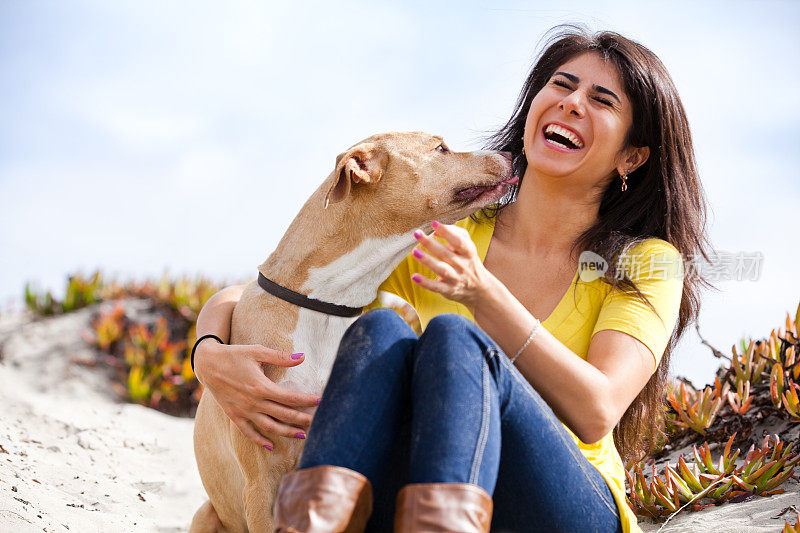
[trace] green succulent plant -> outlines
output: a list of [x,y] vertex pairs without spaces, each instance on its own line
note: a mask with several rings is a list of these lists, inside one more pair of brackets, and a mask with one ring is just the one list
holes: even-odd
[[783,492],[779,487],[793,474],[794,468],[800,461],[800,456],[791,452],[792,443],[785,447],[776,434],[774,441],[767,435],[759,449],[752,446],[742,464],[737,467],[736,462],[739,455],[738,449],[732,453],[732,444],[735,438],[736,433],[729,438],[717,462],[713,461],[708,442],[699,447],[693,446],[694,461],[689,465],[682,456],[678,458],[677,470],[666,463],[663,477],[657,474],[654,464],[649,484],[643,473],[641,464],[634,465],[633,473],[626,471],[631,493],[629,504],[636,514],[657,518],[676,512],[686,504],[691,504],[695,510],[705,507],[699,500],[706,499],[718,504],[740,495],[748,493],[767,496]]

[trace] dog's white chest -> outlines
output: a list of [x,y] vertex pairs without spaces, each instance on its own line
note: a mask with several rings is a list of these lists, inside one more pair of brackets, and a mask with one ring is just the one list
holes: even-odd
[[[309,271],[309,277],[303,288],[311,298],[353,306],[362,306],[371,303],[381,282],[412,248],[415,242],[412,232],[380,239],[372,238],[365,239],[359,246],[327,265]],[[305,360],[298,366],[289,368],[280,384],[291,389],[314,394],[320,394],[328,380],[342,336],[355,319],[331,316],[306,309],[300,309],[296,328],[290,336],[295,352],[305,352]]]
[[334,362],[341,339],[348,327],[354,322],[356,318],[345,318],[326,315],[306,309],[300,309],[296,328],[290,337],[292,341],[294,352],[301,352],[305,354],[304,362],[296,366],[287,368],[284,378],[279,384],[292,389],[313,394],[321,394],[328,379]]

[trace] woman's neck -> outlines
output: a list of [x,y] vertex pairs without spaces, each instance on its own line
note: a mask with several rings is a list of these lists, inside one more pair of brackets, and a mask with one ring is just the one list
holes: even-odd
[[503,240],[514,243],[515,248],[539,256],[564,255],[568,253],[578,236],[595,223],[598,214],[600,197],[596,192],[565,185],[566,179],[538,175],[529,166],[526,171],[515,203],[502,210],[497,222],[501,229]]

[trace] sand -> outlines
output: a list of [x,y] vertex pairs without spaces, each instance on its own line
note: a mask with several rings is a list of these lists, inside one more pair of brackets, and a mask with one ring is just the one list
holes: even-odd
[[0,531],[29,532],[121,532],[132,531],[175,532],[186,531],[196,508],[206,499],[195,464],[192,445],[193,420],[170,416],[142,406],[119,402],[109,386],[106,371],[100,367],[92,368],[74,363],[74,359],[93,360],[94,354],[81,338],[80,331],[88,326],[93,307],[59,317],[35,320],[28,314],[0,317],[0,347],[3,357],[0,365]]
[[[194,512],[206,499],[196,468],[192,447],[192,419],[169,416],[142,406],[120,402],[109,385],[108,371],[101,365],[93,367],[81,363],[96,360],[96,352],[83,341],[81,335],[97,306],[53,318],[37,318],[26,312],[0,316],[0,532],[186,532]],[[788,518],[794,524],[795,508],[800,509],[800,485],[792,480],[783,485],[787,493],[680,514],[663,528],[662,532],[778,532]],[[147,303],[135,300],[125,301],[126,313],[147,318]],[[640,519],[641,528],[647,533],[658,531],[662,524]],[[774,423],[765,427],[797,438],[798,428],[775,427]],[[682,450],[677,450],[670,455],[672,465]]]

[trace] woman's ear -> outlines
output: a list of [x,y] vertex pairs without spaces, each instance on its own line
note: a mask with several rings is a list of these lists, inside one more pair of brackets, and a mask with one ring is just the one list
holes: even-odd
[[325,197],[324,208],[327,208],[330,203],[340,202],[350,194],[352,185],[356,183],[376,183],[382,176],[388,161],[388,157],[384,150],[372,143],[362,143],[337,156],[335,168],[333,174],[333,182]]
[[622,162],[617,165],[617,170],[619,175],[631,173],[641,166],[648,160],[650,152],[649,147],[645,146],[646,147],[631,147],[627,149],[627,155],[623,157]]

